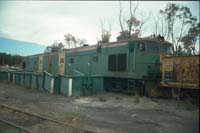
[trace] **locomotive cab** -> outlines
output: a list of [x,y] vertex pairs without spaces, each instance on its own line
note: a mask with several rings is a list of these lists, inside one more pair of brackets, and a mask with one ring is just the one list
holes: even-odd
[[[139,81],[137,80],[144,82],[144,86],[146,95],[150,95],[152,89],[159,83],[160,83],[161,77],[161,61],[160,59],[161,55],[167,55],[171,54],[171,46],[173,46],[169,43],[164,41],[159,41],[151,39],[143,39],[141,40],[140,40],[129,42],[129,57],[128,62],[129,66],[128,71],[132,73],[132,77],[134,81]],[[143,88],[141,85],[140,88]]]
[[139,42],[139,46],[138,46],[140,51],[142,52],[155,53],[164,54],[171,55],[172,53],[172,45],[169,43],[163,43],[147,42]]

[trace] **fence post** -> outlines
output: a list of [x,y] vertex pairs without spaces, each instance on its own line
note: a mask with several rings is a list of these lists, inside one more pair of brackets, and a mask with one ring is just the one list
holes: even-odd
[[68,83],[68,96],[72,96],[72,78],[69,78]]
[[10,72],[8,72],[8,81],[10,81]]
[[51,78],[51,82],[50,86],[51,84],[50,89],[50,93],[53,94],[54,92],[54,78]]
[[15,84],[15,73],[13,73],[13,84]]

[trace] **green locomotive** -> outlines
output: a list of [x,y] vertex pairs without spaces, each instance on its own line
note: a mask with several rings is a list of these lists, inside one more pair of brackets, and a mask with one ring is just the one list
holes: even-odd
[[[127,93],[138,93],[142,95],[150,95],[151,91],[158,81],[159,83],[161,78],[160,63],[160,54],[171,54],[171,44],[165,41],[159,40],[155,38],[137,38],[139,39],[134,39],[122,41],[100,44],[64,50],[64,51],[53,53],[48,53],[31,56],[27,57],[25,71],[38,72],[47,71],[53,74],[64,75],[71,77],[81,76],[86,77],[84,80],[86,79],[85,84],[81,84],[86,88],[91,88],[95,86],[94,84],[98,84],[98,81],[93,82],[94,77],[101,77],[101,86],[103,86],[103,89],[109,91],[119,91]],[[64,56],[61,56],[60,52],[64,52]]]

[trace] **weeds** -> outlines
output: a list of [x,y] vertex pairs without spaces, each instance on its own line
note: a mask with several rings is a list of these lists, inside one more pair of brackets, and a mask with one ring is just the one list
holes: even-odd
[[83,120],[83,116],[78,112],[66,112],[64,117],[65,117],[66,120],[72,122],[78,121],[78,122]]
[[139,103],[139,95],[135,95],[134,100],[135,103]]
[[100,102],[106,102],[108,100],[104,97],[100,97],[98,98]]

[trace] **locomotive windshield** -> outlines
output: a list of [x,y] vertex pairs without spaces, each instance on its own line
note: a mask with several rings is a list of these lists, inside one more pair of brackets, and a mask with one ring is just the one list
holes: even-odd
[[161,46],[161,52],[165,54],[172,54],[172,48],[169,44],[165,44]]
[[140,51],[144,51],[149,52],[156,53],[171,54],[172,48],[171,50],[171,45],[167,43],[165,44],[151,43],[143,43],[143,42],[139,44],[139,47]]

